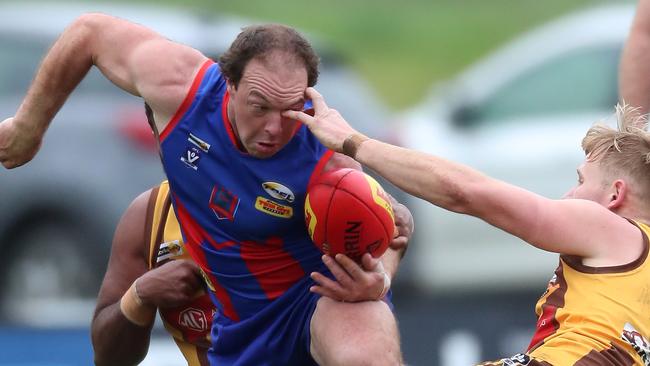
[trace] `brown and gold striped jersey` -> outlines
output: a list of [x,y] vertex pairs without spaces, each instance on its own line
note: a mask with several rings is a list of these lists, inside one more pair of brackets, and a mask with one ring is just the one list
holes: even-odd
[[[174,340],[188,362],[188,366],[208,366],[207,351],[210,346],[210,331],[215,309],[207,292],[203,292],[188,304],[176,308],[158,309],[166,329],[172,336]],[[148,263],[148,268],[153,269],[171,260],[182,259],[191,259],[185,248],[179,225],[171,205],[168,185],[166,181],[152,191],[147,214],[147,232],[150,233],[147,243]]]
[[548,285],[547,289],[536,305],[536,311],[538,318],[536,330],[527,352],[533,359],[557,366],[562,365],[650,365],[650,272],[650,264],[648,259],[650,227],[644,223],[632,222],[641,229],[644,239],[644,248],[640,258],[626,265],[607,267],[591,267],[583,265],[579,258],[564,255],[560,256],[560,263]]

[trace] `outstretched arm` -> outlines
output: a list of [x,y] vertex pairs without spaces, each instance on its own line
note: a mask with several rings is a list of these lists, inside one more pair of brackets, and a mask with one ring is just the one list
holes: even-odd
[[[336,151],[344,151],[362,164],[374,170],[401,189],[445,209],[478,217],[544,250],[589,258],[598,258],[626,262],[620,256],[631,251],[620,250],[622,245],[637,245],[640,241],[640,232],[621,217],[612,213],[604,207],[594,202],[576,199],[552,200],[487,176],[467,166],[438,157],[384,143],[361,135],[346,122],[337,111],[329,108],[319,93],[314,88],[307,88],[307,97],[313,100],[315,111],[314,117],[298,111],[284,111],[285,117],[301,120],[326,146]],[[625,243],[616,247],[611,243]]]
[[619,77],[620,97],[626,103],[634,107],[640,107],[643,114],[650,112],[650,0],[639,0],[634,20],[627,40],[624,48],[620,64]]
[[160,35],[145,27],[104,14],[87,14],[78,18],[64,31],[43,60],[27,93],[15,116],[0,123],[0,162],[9,169],[28,162],[37,152],[46,129],[67,98],[93,65],[98,67],[103,74],[117,86],[134,95],[143,97],[154,110],[159,121],[158,130],[162,129],[182,102],[195,74],[206,59],[200,52],[189,47],[169,41]]

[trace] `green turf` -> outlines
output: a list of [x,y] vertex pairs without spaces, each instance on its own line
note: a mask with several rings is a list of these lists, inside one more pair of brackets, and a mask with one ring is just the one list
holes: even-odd
[[156,2],[196,8],[208,12],[233,14],[289,24],[310,32],[322,37],[347,58],[350,63],[367,79],[387,105],[395,109],[407,107],[422,98],[433,83],[449,77],[494,48],[523,31],[552,18],[575,9],[614,1],[594,0],[449,0],[334,0],[315,2],[291,0],[243,0],[239,1],[191,0],[181,2],[177,0],[157,0]]

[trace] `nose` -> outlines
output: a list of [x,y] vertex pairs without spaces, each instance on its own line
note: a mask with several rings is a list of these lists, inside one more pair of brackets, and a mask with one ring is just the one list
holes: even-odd
[[284,118],[281,114],[281,111],[274,111],[273,113],[269,113],[265,126],[265,132],[270,135],[275,136],[281,133],[282,129],[282,123]]

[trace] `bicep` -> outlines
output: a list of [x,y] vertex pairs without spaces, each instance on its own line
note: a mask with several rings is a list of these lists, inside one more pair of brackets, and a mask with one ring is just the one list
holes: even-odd
[[610,243],[616,243],[616,237],[623,230],[629,229],[629,222],[595,202],[576,199],[567,199],[553,200],[515,186],[499,181],[490,181],[484,189],[483,198],[478,201],[476,205],[482,208],[477,215],[487,222],[516,236],[536,247],[547,251],[583,257],[599,257],[606,256],[611,248]]
[[193,81],[193,77],[207,58],[198,51],[188,46],[170,40],[150,29],[135,23],[103,14],[90,14],[94,27],[100,27],[101,31],[93,32],[93,62],[108,79],[122,89],[134,95],[143,97],[159,115],[164,116],[164,123],[170,118],[182,102]]
[[119,222],[114,235],[108,267],[98,296],[95,317],[101,309],[118,301],[134,281],[148,270],[148,266],[145,253],[147,246],[145,232],[148,202],[151,195],[151,190],[142,194],[134,200],[125,212]]

